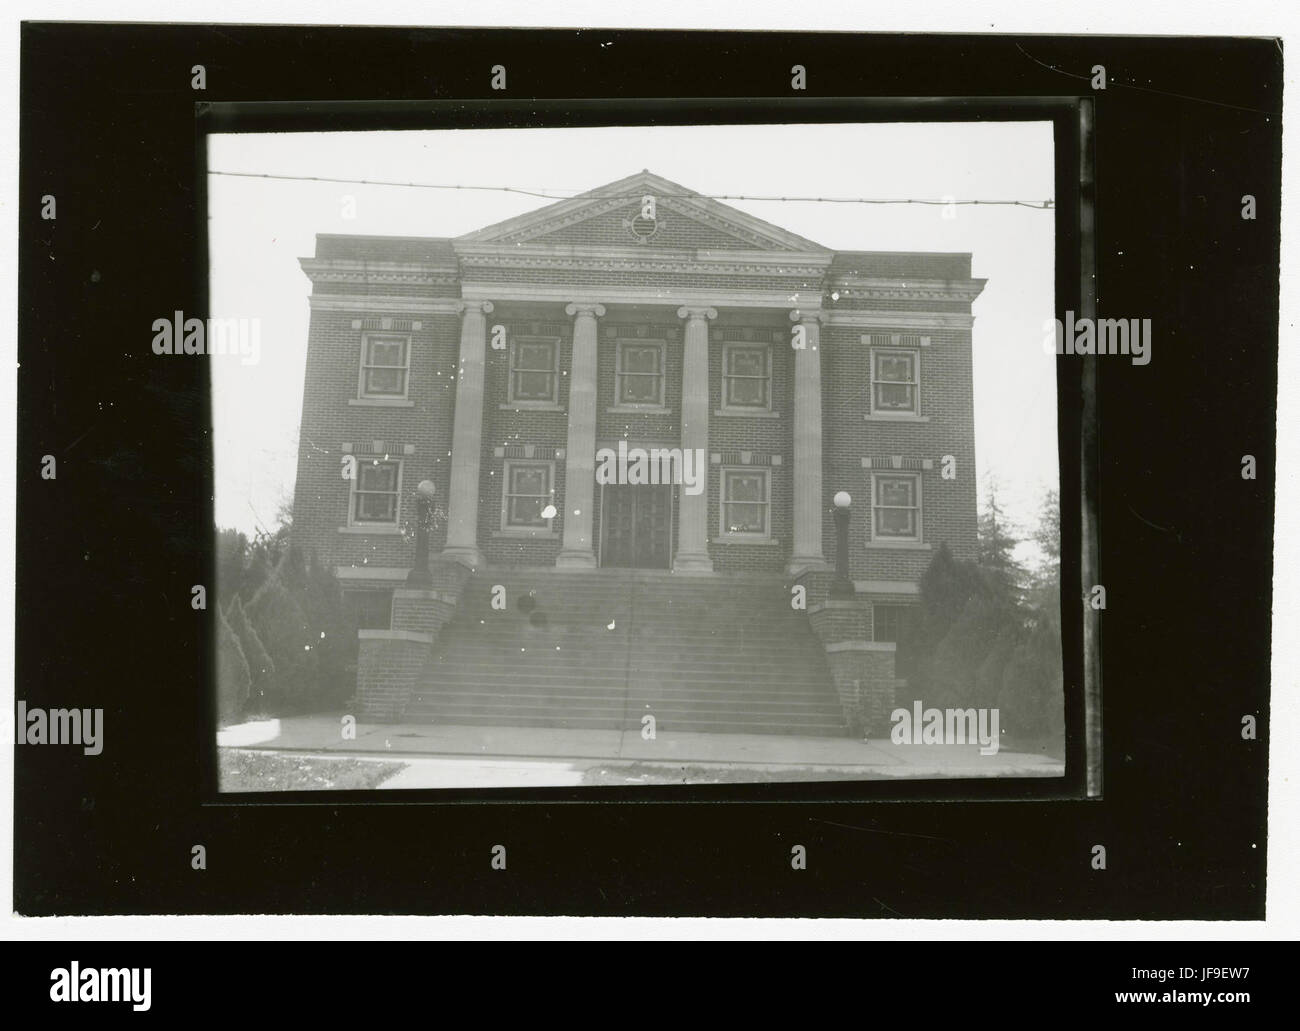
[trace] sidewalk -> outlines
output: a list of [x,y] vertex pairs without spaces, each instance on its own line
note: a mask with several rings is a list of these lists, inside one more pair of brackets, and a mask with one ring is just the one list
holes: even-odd
[[[749,768],[823,770],[834,778],[871,777],[935,778],[980,777],[1058,777],[1064,774],[1064,762],[1044,755],[1001,751],[994,755],[981,755],[977,745],[895,745],[888,739],[865,741],[842,738],[660,732],[655,740],[644,740],[637,730],[584,730],[408,724],[356,724],[354,740],[342,739],[342,714],[284,718],[234,726],[218,732],[218,746],[407,759],[456,759],[460,767],[485,765],[465,761],[471,757],[492,761],[492,766],[510,768],[510,761],[564,761],[561,765],[570,770],[611,763],[720,764]],[[400,775],[386,786],[412,786]]]

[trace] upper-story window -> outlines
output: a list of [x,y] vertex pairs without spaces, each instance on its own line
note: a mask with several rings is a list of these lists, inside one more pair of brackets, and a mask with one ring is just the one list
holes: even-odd
[[616,398],[619,405],[631,406],[662,407],[664,403],[665,368],[665,344],[661,341],[638,340],[619,340],[616,355]]
[[510,352],[510,367],[509,400],[513,402],[554,404],[558,402],[558,379],[559,341],[553,337],[515,337]]
[[919,473],[874,473],[872,477],[872,540],[886,542],[921,542],[921,478]]
[[771,346],[745,343],[726,343],[723,348],[723,408],[766,411],[771,409]]
[[916,335],[895,334],[891,335],[872,335],[871,340],[871,391],[870,404],[873,415],[921,416],[921,350],[924,339]]
[[406,399],[408,392],[411,343],[409,335],[385,333],[364,333],[362,339],[362,349],[359,391],[359,397],[371,399]]

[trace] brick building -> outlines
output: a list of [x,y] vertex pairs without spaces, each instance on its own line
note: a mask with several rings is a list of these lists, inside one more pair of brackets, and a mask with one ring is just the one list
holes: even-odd
[[[454,239],[319,235],[315,255],[300,262],[312,283],[310,331],[294,511],[293,541],[333,564],[361,631],[358,683],[363,708],[376,714],[429,710],[430,719],[595,726],[630,718],[626,674],[620,717],[607,682],[601,706],[521,700],[506,687],[521,671],[502,668],[499,705],[487,670],[527,632],[581,631],[584,620],[633,607],[639,589],[643,622],[691,611],[708,621],[722,606],[747,627],[765,627],[788,652],[815,638],[821,679],[837,687],[849,725],[887,704],[892,670],[862,671],[885,655],[935,549],[944,542],[958,558],[973,556],[977,536],[970,309],[984,282],[970,277],[970,254],[834,251],[647,172]],[[703,491],[671,485],[597,483],[597,454],[619,449],[678,449],[703,456]],[[517,618],[551,599],[549,613],[458,656],[452,626],[485,626],[502,613],[483,594],[499,584],[529,600]],[[442,518],[432,532],[435,588],[407,590],[416,484],[430,480]],[[848,561],[858,598],[838,603],[824,597],[835,540],[831,498],[839,490],[852,495]],[[695,708],[658,704],[682,726],[736,730],[725,708]],[[662,702],[691,677],[657,677],[647,696]],[[720,681],[702,654],[696,677],[702,688]],[[796,583],[808,590],[806,610],[788,604]],[[714,645],[737,629],[723,622],[707,631]],[[722,650],[717,666],[738,669],[739,656]],[[564,666],[555,684],[572,685],[575,671]],[[763,699],[735,697],[735,713]],[[763,730],[803,725],[782,717]]]

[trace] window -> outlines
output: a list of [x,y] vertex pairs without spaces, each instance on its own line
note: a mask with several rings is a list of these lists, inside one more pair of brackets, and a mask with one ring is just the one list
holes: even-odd
[[872,605],[873,615],[873,637],[875,641],[898,643],[903,639],[915,614],[915,608],[909,605],[877,604]]
[[352,482],[351,524],[356,525],[397,525],[401,470],[401,461],[363,459],[358,462],[356,478]]
[[770,347],[728,343],[723,347],[723,407],[769,410],[771,395]]
[[874,474],[873,479],[873,506],[872,533],[873,539],[883,541],[921,541],[920,500],[920,477],[916,474]]
[[881,349],[872,350],[872,409],[875,414],[919,415],[919,351],[908,349]]
[[382,589],[357,589],[342,591],[342,601],[345,617],[349,625],[355,629],[391,629],[391,615],[393,591]]
[[770,470],[749,468],[741,469],[722,468],[721,531],[723,535],[733,536],[766,537],[770,536]]
[[557,340],[553,338],[521,337],[514,340],[511,349],[509,396],[510,402],[540,402],[553,404],[557,402],[558,363],[559,348]]
[[407,397],[410,354],[410,336],[365,333],[362,342],[362,360],[359,391],[360,398],[401,399]]
[[552,503],[552,493],[553,462],[506,461],[505,465],[502,528],[506,531],[514,530],[519,531],[551,528],[551,519],[544,514],[544,510]]
[[663,342],[629,341],[619,341],[616,354],[616,398],[619,405],[662,407],[664,401],[664,346]]

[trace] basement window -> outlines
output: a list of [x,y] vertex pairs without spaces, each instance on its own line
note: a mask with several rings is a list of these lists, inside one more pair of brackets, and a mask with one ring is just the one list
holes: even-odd
[[391,630],[393,590],[380,589],[356,589],[342,591],[342,601],[345,617],[349,625],[357,630],[368,629]]

